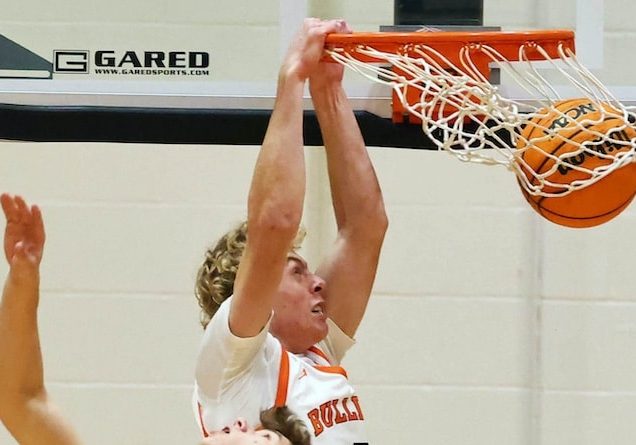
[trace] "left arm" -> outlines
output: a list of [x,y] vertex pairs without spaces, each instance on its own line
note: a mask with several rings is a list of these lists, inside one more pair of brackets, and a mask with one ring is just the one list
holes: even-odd
[[40,209],[36,206],[28,207],[22,198],[3,194],[0,199],[7,222],[4,239],[4,249],[9,269],[0,304],[0,419],[20,445],[79,445],[73,430],[59,414],[48,398],[44,384],[42,359],[37,324],[37,310],[39,298],[39,266],[42,256],[45,235]]
[[319,70],[310,79],[310,91],[320,126],[326,150],[332,200],[338,232],[334,247],[318,269],[317,274],[326,280],[326,286],[323,293],[327,302],[327,315],[348,335],[353,337],[364,315],[375,277],[381,248],[388,223],[380,187],[356,120],[342,85],[343,68],[340,64],[324,62]]

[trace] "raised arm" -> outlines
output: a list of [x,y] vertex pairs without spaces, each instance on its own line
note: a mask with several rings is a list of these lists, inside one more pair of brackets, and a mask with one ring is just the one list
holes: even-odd
[[305,81],[318,65],[322,54],[325,36],[329,33],[339,31],[340,22],[305,19],[302,29],[291,46],[281,67],[278,80],[277,97],[266,135],[255,166],[248,201],[248,238],[235,283],[233,300],[230,315],[230,327],[235,336],[250,337],[261,331],[270,316],[274,296],[279,285],[292,243],[297,234],[301,219],[305,190],[305,167],[303,145],[302,114],[302,98]]
[[44,227],[40,211],[37,206],[28,207],[22,198],[3,194],[0,199],[7,222],[4,238],[4,250],[9,269],[0,304],[0,419],[20,445],[75,445],[80,443],[72,429],[62,418],[48,399],[43,379],[43,368],[37,324],[37,310],[39,298],[39,269],[45,238]]
[[340,64],[324,62],[310,78],[310,91],[325,144],[332,199],[338,231],[337,238],[332,250],[316,271],[327,283],[323,293],[326,299],[328,316],[348,335],[353,336],[364,314],[374,281],[381,247],[388,224],[380,188],[355,117],[342,85],[343,68]]

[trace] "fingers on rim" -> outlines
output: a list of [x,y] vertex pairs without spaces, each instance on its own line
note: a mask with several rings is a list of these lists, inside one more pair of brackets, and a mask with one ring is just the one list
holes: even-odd
[[345,20],[341,19],[334,19],[324,23],[325,27],[327,33],[350,33],[352,32],[349,26]]
[[337,19],[336,22],[338,28],[338,32],[345,33],[349,33],[352,31],[351,30],[347,22],[343,19]]
[[339,32],[342,30],[342,21],[340,20],[331,20],[327,22],[325,22],[326,33],[330,33]]

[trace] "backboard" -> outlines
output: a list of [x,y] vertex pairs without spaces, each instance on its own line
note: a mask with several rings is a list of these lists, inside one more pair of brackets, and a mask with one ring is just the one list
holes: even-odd
[[[394,3],[351,1],[346,4],[303,0],[251,0],[238,3],[227,0],[216,2],[213,8],[202,1],[151,9],[139,2],[116,0],[107,8],[93,8],[67,0],[66,7],[52,4],[34,9],[9,5],[0,21],[0,103],[12,105],[126,107],[139,109],[224,110],[271,110],[274,101],[278,63],[304,16],[344,17],[356,31],[377,31],[381,26],[394,24],[396,9],[403,0]],[[485,25],[508,29],[551,28],[576,28],[579,60],[595,71],[620,100],[636,104],[636,87],[626,63],[636,64],[623,58],[618,48],[634,46],[626,32],[624,42],[618,41],[615,32],[608,38],[608,25],[600,11],[616,6],[605,0],[568,0],[561,2],[518,0],[484,0],[481,14]],[[383,118],[391,116],[391,94],[387,88],[349,73],[344,84],[355,108]],[[523,99],[523,93],[502,85],[502,92]],[[312,102],[306,97],[305,106],[310,111]]]

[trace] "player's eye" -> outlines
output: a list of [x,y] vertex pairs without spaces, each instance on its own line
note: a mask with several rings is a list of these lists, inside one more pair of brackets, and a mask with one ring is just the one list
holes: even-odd
[[268,442],[275,442],[277,443],[275,439],[277,438],[280,440],[283,436],[277,431],[262,430],[260,433],[261,433],[261,437],[263,437]]

